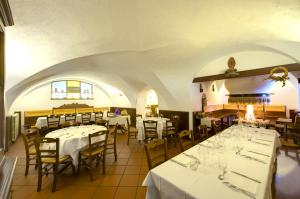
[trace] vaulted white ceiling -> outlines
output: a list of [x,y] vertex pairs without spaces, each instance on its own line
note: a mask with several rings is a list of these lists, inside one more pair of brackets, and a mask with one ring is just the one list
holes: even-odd
[[223,0],[89,0],[10,0],[15,25],[6,29],[6,82],[7,95],[10,101],[27,88],[41,81],[59,76],[74,74],[81,74],[87,78],[97,79],[122,89],[125,93],[133,98],[135,93],[147,84],[157,90],[160,97],[173,103],[173,106],[180,106],[181,102],[188,103],[185,96],[190,95],[189,88],[193,77],[200,72],[203,76],[207,72],[201,69],[213,60],[238,52],[258,50],[280,54],[292,62],[299,61],[300,44],[300,0],[255,0],[249,1]]

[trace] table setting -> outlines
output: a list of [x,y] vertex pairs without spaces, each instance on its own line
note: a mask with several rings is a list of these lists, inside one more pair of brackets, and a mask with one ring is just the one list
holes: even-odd
[[157,167],[149,171],[143,183],[144,186],[148,186],[147,198],[211,198],[209,199],[220,198],[248,198],[259,199],[272,198],[271,185],[274,166],[279,137],[277,131],[260,128],[256,128],[240,125],[235,125],[198,144]]
[[[88,135],[99,131],[107,130],[107,128],[103,126],[95,125],[85,125],[83,126],[74,126],[66,128],[56,130],[49,133],[44,137],[49,138],[59,138],[59,155],[61,156],[65,155],[69,155],[72,157],[73,163],[76,167],[78,164],[78,159],[79,151],[88,146]],[[50,147],[52,146],[48,146],[46,147]]]

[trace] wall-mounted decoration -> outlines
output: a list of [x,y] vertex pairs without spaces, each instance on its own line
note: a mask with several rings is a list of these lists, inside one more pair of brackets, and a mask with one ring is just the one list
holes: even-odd
[[204,92],[203,91],[202,85],[201,82],[199,86],[200,88],[200,93]]
[[212,88],[212,92],[216,91],[215,90],[215,87],[213,83]]
[[288,71],[286,67],[277,67],[273,68],[270,72],[269,77],[266,79],[271,79],[271,80],[276,82],[278,81],[283,83],[282,87],[284,87],[286,83],[284,82],[289,79],[288,75]]
[[207,106],[207,98],[205,93],[203,93],[202,96],[201,103],[202,107],[202,111],[204,111],[204,107]]
[[238,69],[235,69],[236,62],[234,58],[235,57],[230,57],[228,60],[228,64],[227,62],[228,68],[225,72],[225,77],[235,77],[239,75],[238,71],[236,70]]

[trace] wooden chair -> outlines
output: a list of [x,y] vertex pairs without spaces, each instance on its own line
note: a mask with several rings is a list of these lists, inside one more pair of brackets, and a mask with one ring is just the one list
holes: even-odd
[[[25,148],[26,159],[25,176],[29,175],[28,174],[29,166],[31,165],[35,165],[35,170],[38,166],[37,159],[37,154],[35,148],[34,139],[38,138],[39,136],[39,130],[36,128],[31,128],[29,129],[28,129],[23,133],[22,134],[21,133]],[[31,162],[34,161],[34,163]]]
[[167,140],[165,139],[155,139],[151,141],[148,143],[144,145],[147,158],[149,170],[159,165],[168,160],[167,149]]
[[300,134],[300,113],[296,113],[294,121],[294,123],[289,126],[288,124],[288,128],[291,132]]
[[55,115],[51,115],[47,117],[47,127],[49,131],[54,130],[56,130],[60,128],[60,116]]
[[290,149],[295,151],[296,155],[296,156],[299,160],[300,146],[300,134],[296,133],[287,133],[286,138],[288,139],[286,140],[283,138],[280,139],[281,142],[284,147],[285,151],[285,153],[288,157],[288,152]]
[[74,114],[68,114],[66,115],[65,116],[65,124],[64,122],[61,126],[63,129],[64,127],[77,126],[78,124],[78,122],[76,120],[76,115]]
[[81,124],[86,125],[91,124],[91,113],[82,113],[81,116]]
[[156,139],[158,138],[157,127],[157,121],[149,120],[144,120],[143,123],[145,136],[145,140],[143,141],[147,142],[150,138],[150,140],[157,138]]
[[184,130],[182,131],[181,131],[178,135],[180,146],[181,152],[182,152],[190,148],[194,145],[194,138],[193,133],[192,131]]
[[174,123],[175,122],[171,120],[167,120],[169,121],[166,121],[166,126],[163,132],[163,138],[164,136],[167,140],[169,144],[171,142],[173,141],[176,148],[176,143],[178,139],[176,129]]
[[117,135],[117,131],[119,127],[118,122],[114,127],[113,131],[112,131],[108,137],[107,141],[106,154],[114,154],[115,160],[116,162],[117,160],[117,151],[116,146],[117,142],[116,141]]
[[92,182],[93,180],[93,174],[91,170],[93,161],[96,160],[96,165],[97,167],[99,163],[99,159],[102,158],[103,170],[103,174],[105,174],[105,164],[106,150],[108,135],[108,130],[103,130],[105,131],[101,131],[91,134],[90,133],[88,138],[89,140],[88,148],[84,150],[80,151],[79,156],[78,172],[80,172],[81,166],[83,166],[88,169],[90,173],[90,178]]
[[136,114],[136,118],[142,118],[142,115],[140,114]]
[[127,145],[129,145],[129,140],[132,139],[136,139],[137,135],[137,131],[138,132],[136,128],[131,126],[129,123],[129,119],[127,117],[126,121],[127,119]]
[[95,121],[100,120],[104,119],[103,118],[103,112],[99,111],[101,112],[95,112]]
[[108,129],[109,129],[109,120],[100,119],[102,120],[97,120],[95,124],[97,125],[104,126]]
[[[52,190],[52,192],[55,192],[56,188],[58,174],[59,174],[63,171],[70,166],[72,167],[73,175],[75,172],[75,167],[73,166],[71,157],[68,155],[63,156],[59,156],[59,138],[36,138],[34,141],[38,159],[38,181],[37,192],[40,192],[42,183],[42,176],[44,175],[53,174],[54,176]],[[64,165],[64,166],[59,169],[59,165]],[[53,170],[53,172],[49,171]]]
[[195,132],[194,136],[194,140],[199,140],[199,142],[201,142],[205,140],[209,137],[208,132],[207,126],[205,125],[199,125],[198,127],[198,131],[197,136]]
[[173,125],[174,123],[176,133],[179,133],[180,127],[180,116],[179,115],[175,115],[172,117]]

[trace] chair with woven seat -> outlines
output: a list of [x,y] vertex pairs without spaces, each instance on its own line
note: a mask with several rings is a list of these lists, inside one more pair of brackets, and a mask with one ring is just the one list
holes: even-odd
[[[170,120],[169,120],[167,121],[166,122],[166,126],[163,132],[163,137],[165,137],[167,139],[168,143],[172,142],[173,141],[176,148],[176,143],[178,139],[175,124],[174,126],[174,121]],[[169,146],[169,144],[167,145]]]
[[149,120],[144,120],[143,122],[145,137],[144,141],[146,142],[153,139],[158,138],[157,125],[157,121]]
[[114,154],[115,161],[117,161],[117,150],[116,146],[117,142],[116,143],[117,139],[116,140],[117,136],[117,131],[119,128],[118,122],[114,127],[112,131],[109,133],[107,141],[106,154]]
[[159,165],[168,160],[167,149],[167,140],[165,139],[154,139],[148,143],[144,146],[147,158],[148,166],[149,170]]
[[93,161],[96,160],[96,166],[98,166],[100,158],[102,158],[103,170],[103,174],[105,174],[105,163],[106,151],[108,135],[108,130],[103,130],[105,131],[101,131],[91,134],[90,133],[88,139],[89,141],[88,148],[85,149],[79,152],[79,156],[78,173],[80,172],[81,166],[83,166],[89,170],[91,182],[94,179],[93,174],[91,170]]
[[108,130],[109,128],[109,121],[104,119],[100,119],[95,121],[97,122],[94,124],[106,127]]
[[[34,140],[35,144],[35,148],[37,152],[38,166],[38,181],[37,192],[41,191],[42,180],[42,176],[44,175],[53,174],[54,178],[53,181],[52,192],[55,192],[56,188],[58,174],[59,174],[70,166],[72,167],[73,174],[75,174],[75,168],[73,165],[71,157],[68,155],[60,156],[59,153],[59,138],[37,138]],[[59,168],[59,165],[64,165],[63,167]]]
[[[29,168],[30,165],[34,165],[36,170],[37,166],[38,167],[36,154],[37,155],[35,148],[34,139],[37,139],[35,138],[39,137],[39,132],[38,128],[31,128],[29,129],[28,129],[23,133],[22,134],[21,133],[25,148],[26,159],[25,176],[29,175],[28,174]],[[33,160],[34,162],[34,163],[32,162]]]
[[91,124],[91,113],[82,113],[81,116],[81,124],[83,125],[87,125]]
[[51,115],[47,117],[47,125],[48,131],[56,130],[60,128],[60,116],[55,115]]
[[296,156],[299,160],[300,146],[300,134],[296,133],[287,133],[286,136],[286,140],[285,138],[281,138],[280,140],[282,145],[283,145],[285,150],[285,154],[288,155],[288,152],[291,148],[291,150],[295,151],[296,155]]
[[192,131],[185,130],[181,131],[178,135],[178,137],[180,145],[181,152],[182,152],[192,147],[193,145],[194,147],[194,138],[193,133]]
[[129,120],[127,117],[126,121],[127,119],[127,145],[129,145],[129,140],[132,139],[136,139],[137,135],[138,132],[136,128],[130,125]]

